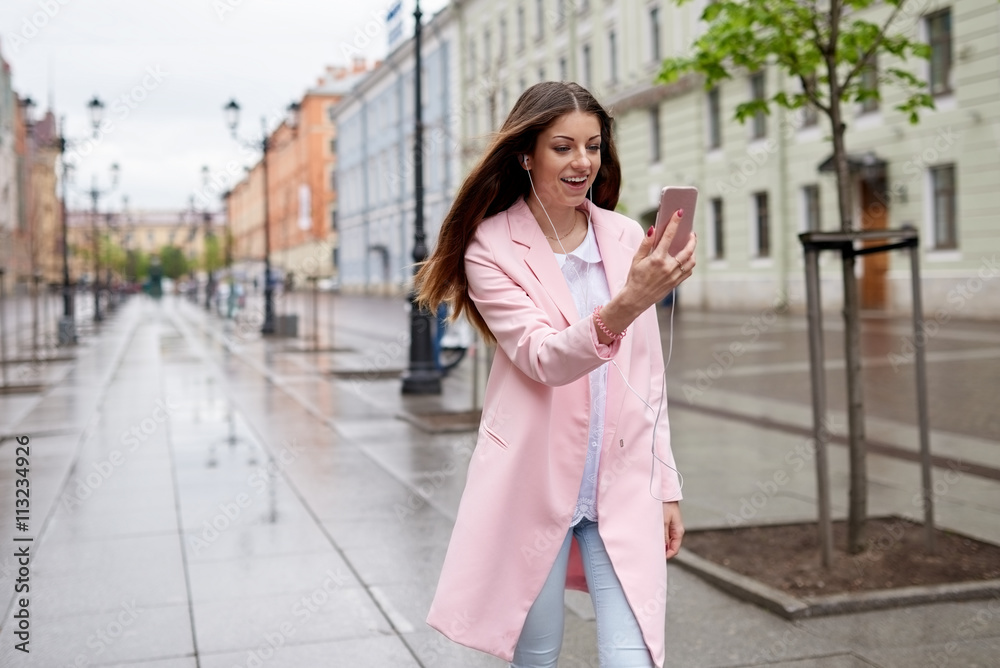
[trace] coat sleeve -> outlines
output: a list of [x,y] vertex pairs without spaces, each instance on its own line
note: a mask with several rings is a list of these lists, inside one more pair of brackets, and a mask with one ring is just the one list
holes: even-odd
[[582,377],[614,357],[622,345],[620,340],[606,346],[599,341],[592,317],[585,317],[563,330],[556,329],[549,314],[529,297],[528,293],[496,259],[487,234],[476,234],[466,251],[465,262],[470,296],[501,348],[516,367],[531,379],[549,386],[565,385]]

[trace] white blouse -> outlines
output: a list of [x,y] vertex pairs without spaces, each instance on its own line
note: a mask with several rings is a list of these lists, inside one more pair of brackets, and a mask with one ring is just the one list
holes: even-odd
[[[588,225],[587,235],[582,243],[567,255],[556,253],[556,257],[571,292],[579,315],[584,318],[589,318],[595,307],[605,305],[610,299],[610,292],[602,260],[592,225]],[[604,432],[608,365],[604,364],[590,373],[591,406],[586,465],[571,526],[575,525],[585,518],[597,522],[597,479]]]

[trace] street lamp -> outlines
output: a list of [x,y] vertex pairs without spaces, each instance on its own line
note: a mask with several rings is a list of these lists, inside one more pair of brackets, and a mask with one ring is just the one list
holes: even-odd
[[104,103],[95,95],[87,104],[93,129],[93,133],[95,138],[99,135],[99,127],[103,119],[103,115],[105,107]]
[[[264,240],[265,244],[264,257],[265,270],[264,281],[265,313],[261,333],[267,335],[275,333],[273,292],[270,257],[271,250],[270,237],[270,222],[268,198],[268,152],[272,147],[268,133],[266,116],[261,119],[262,138],[255,140],[246,140],[238,137],[237,132],[239,122],[240,106],[234,98],[223,107],[226,122],[231,132],[232,138],[247,147],[261,151],[262,157],[264,228]],[[297,128],[300,105],[294,101],[287,107],[288,117],[286,123],[294,132]]]
[[[403,379],[402,390],[403,394],[441,394],[441,375],[434,360],[431,333],[431,314],[426,308],[417,304],[415,288],[409,295],[411,324],[409,368]],[[415,50],[414,80],[415,96],[414,153],[414,176],[415,208],[413,260],[415,274],[426,259],[428,254],[424,229],[422,109],[421,71],[422,67],[421,50],[421,11],[417,0],[414,13],[415,21],[414,46]]]
[[100,308],[100,251],[98,222],[99,218],[98,211],[98,204],[101,197],[115,190],[118,186],[120,174],[120,166],[115,162],[111,167],[111,185],[103,189],[98,188],[96,173],[92,177],[92,185],[87,194],[90,196],[92,205],[91,213],[92,221],[94,264],[94,277],[93,281],[94,299],[94,321],[99,322],[103,320]]
[[[214,239],[214,234],[212,230],[212,215],[207,206],[202,213],[204,226],[204,241],[203,245],[204,249],[205,265],[207,277],[205,301],[205,311],[211,311],[211,299],[215,292],[215,280],[212,263],[213,258],[209,258],[209,243],[210,239]],[[208,165],[203,165],[201,169],[203,187],[207,188],[210,178]]]
[[76,336],[74,307],[75,297],[72,291],[69,270],[69,260],[68,217],[67,198],[70,168],[66,156],[67,140],[65,136],[65,117],[60,119],[57,141],[60,155],[61,171],[61,200],[60,204],[62,244],[62,278],[63,314],[59,324],[59,345],[70,345],[76,343]]
[[[61,167],[61,200],[60,204],[62,248],[62,279],[63,313],[59,323],[59,345],[70,345],[76,343],[75,313],[75,298],[70,278],[69,265],[68,208],[68,188],[72,166],[67,159],[67,149],[73,141],[67,138],[65,128],[65,117],[61,117],[57,131],[56,144],[59,151]],[[99,127],[103,119],[104,103],[95,95],[87,104],[94,136],[98,136]],[[95,305],[98,299],[96,287],[97,276],[95,272]],[[95,309],[95,319],[100,320],[99,309]]]

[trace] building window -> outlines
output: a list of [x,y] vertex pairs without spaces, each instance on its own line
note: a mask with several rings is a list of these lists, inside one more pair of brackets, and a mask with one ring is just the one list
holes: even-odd
[[591,49],[589,43],[582,46],[582,61],[581,65],[582,75],[582,82],[585,87],[589,87],[591,82]]
[[661,159],[661,138],[660,115],[660,111],[658,106],[649,109],[650,125],[650,162],[653,164],[659,163]]
[[519,5],[517,8],[517,45],[518,51],[522,51],[525,47],[526,40],[525,23],[525,14],[523,5]]
[[608,41],[610,82],[616,83],[618,79],[617,37],[615,31],[611,30],[608,34]]
[[337,138],[331,138],[329,144],[330,155],[336,155],[337,151]]
[[723,199],[721,198],[714,198],[710,200],[712,235],[712,246],[711,251],[713,259],[720,260],[725,258],[725,246],[724,241],[725,237]]
[[[765,76],[763,72],[758,72],[750,76],[751,96],[752,100],[764,102],[765,98]],[[766,114],[762,111],[757,111],[752,120],[752,139],[760,139],[766,137]]]
[[538,75],[538,81],[543,83],[546,79],[544,66],[539,66],[537,71]]
[[953,164],[932,167],[930,170],[933,201],[933,236],[935,249],[957,249],[956,199],[955,168]]
[[861,113],[871,113],[879,110],[878,85],[878,69],[876,56],[873,54],[864,68],[861,72],[860,86],[868,93],[861,103]]
[[932,95],[937,96],[952,92],[951,80],[952,60],[952,33],[950,8],[929,15],[926,19],[928,40],[931,49],[930,66],[930,87]]
[[649,9],[650,37],[650,49],[651,59],[654,63],[658,63],[661,59],[660,41],[661,37],[660,32],[659,7],[653,7]]
[[721,147],[721,127],[721,110],[720,91],[718,87],[713,87],[707,94],[708,111],[709,149],[717,149]]
[[565,0],[556,0],[556,26],[560,27],[564,25],[566,17],[566,11]]
[[766,192],[754,193],[754,202],[756,241],[755,253],[758,258],[766,258],[770,257],[770,240],[768,196]]
[[820,207],[820,195],[819,188],[817,184],[804,185],[802,189],[805,220],[805,231],[812,232],[821,230]]
[[330,213],[330,229],[333,231],[337,231],[338,227],[337,210],[333,209]]
[[565,56],[559,58],[558,66],[559,76],[559,81],[568,81],[568,71],[567,60]]
[[544,0],[536,0],[536,39],[540,41],[544,36]]

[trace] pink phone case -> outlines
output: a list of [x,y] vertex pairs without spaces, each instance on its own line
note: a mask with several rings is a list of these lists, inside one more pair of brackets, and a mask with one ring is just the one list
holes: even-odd
[[668,250],[669,254],[673,256],[680,252],[686,245],[692,230],[698,193],[697,188],[686,186],[667,186],[662,189],[655,227],[653,248],[657,246],[675,211],[683,208],[684,214],[680,221],[675,235]]

